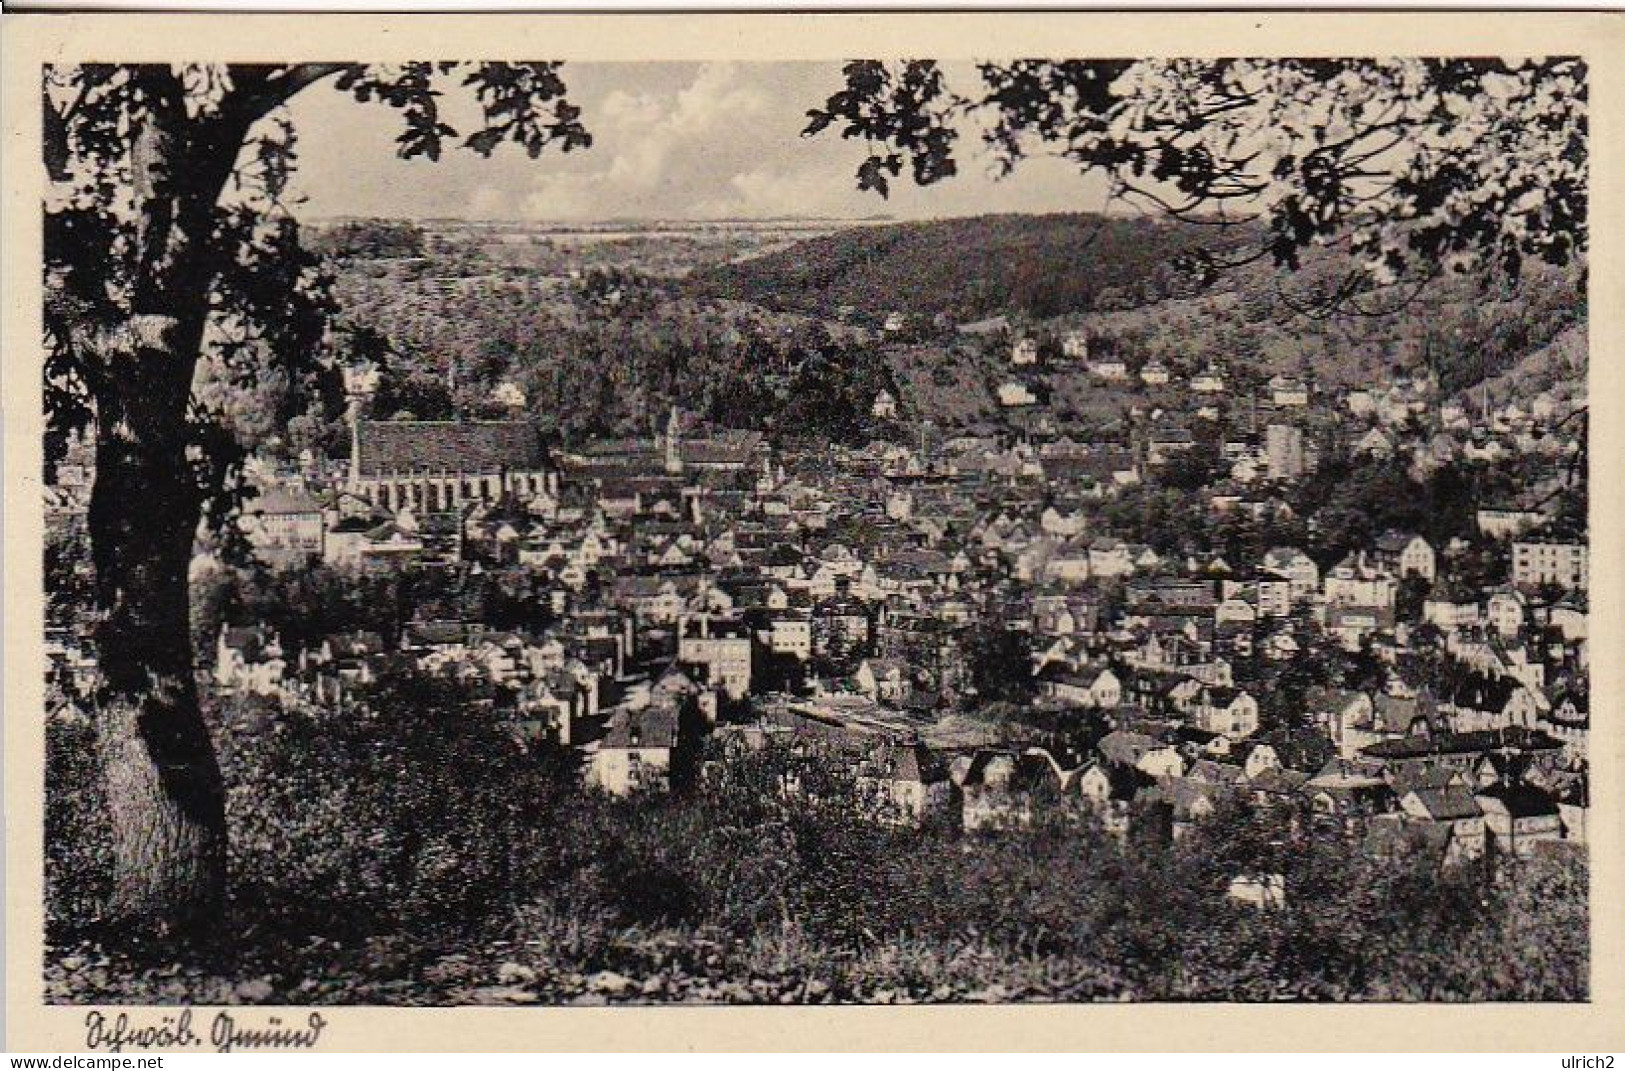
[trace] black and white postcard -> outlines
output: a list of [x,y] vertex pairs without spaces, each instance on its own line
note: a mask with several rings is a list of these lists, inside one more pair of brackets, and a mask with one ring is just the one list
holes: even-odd
[[10,16],[5,44],[5,705],[9,1007],[23,1050],[208,1051],[584,1046],[957,1047],[1617,1047],[1621,1037],[1621,553],[1620,20],[1608,15],[1030,16]]

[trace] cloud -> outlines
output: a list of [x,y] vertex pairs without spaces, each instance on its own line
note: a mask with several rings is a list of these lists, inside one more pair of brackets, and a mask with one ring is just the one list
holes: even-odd
[[500,219],[510,214],[512,210],[512,199],[507,191],[488,184],[483,184],[474,188],[469,196],[464,216],[473,219]]
[[878,210],[880,203],[863,201],[852,192],[853,182],[847,160],[810,160],[807,166],[791,167],[768,166],[737,173],[728,178],[725,190],[714,198],[696,205],[696,214],[708,216],[735,216],[745,218],[758,218],[829,214],[854,215]]
[[[1005,211],[1050,211],[1098,207],[1104,191],[1061,161],[1031,160],[1008,181],[993,182],[974,137],[963,140],[960,176],[921,191],[905,180],[895,184],[889,201],[855,191],[853,173],[864,149],[833,134],[801,138],[806,112],[840,82],[837,63],[646,63],[573,64],[567,77],[595,143],[586,152],[548,152],[534,160],[510,145],[487,158],[451,150],[438,162],[400,160],[395,153],[400,117],[390,109],[357,105],[345,95],[318,87],[301,94],[290,107],[300,134],[300,168],[295,181],[310,216],[331,215],[492,218],[583,221],[630,217],[669,219],[803,215],[847,218],[882,213],[909,218]],[[445,113],[462,130],[480,121],[471,94],[447,91]]]
[[634,215],[731,214],[744,202],[731,180],[761,155],[760,137],[750,135],[764,127],[786,125],[785,106],[775,100],[768,80],[771,71],[734,64],[704,64],[685,85],[666,91],[609,91],[593,116],[594,145],[581,166],[538,174],[524,200],[525,214],[542,219],[583,219]]

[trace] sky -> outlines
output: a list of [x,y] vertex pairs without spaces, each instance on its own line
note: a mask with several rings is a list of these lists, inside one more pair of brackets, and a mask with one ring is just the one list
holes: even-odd
[[[893,184],[890,200],[855,189],[854,171],[865,153],[860,142],[842,140],[834,130],[804,139],[805,113],[841,86],[839,63],[569,63],[563,73],[595,143],[585,152],[546,151],[533,161],[514,145],[503,146],[488,160],[465,150],[447,151],[439,162],[397,159],[393,141],[400,128],[399,115],[379,104],[358,104],[326,82],[310,87],[289,103],[289,115],[298,133],[298,168],[293,192],[305,200],[298,212],[308,218],[342,216],[491,219],[577,222],[621,218],[695,219],[783,217],[855,218],[878,215],[909,219],[1011,212],[1089,211],[1103,208],[1103,186],[1058,160],[1030,159],[1011,177],[996,181],[991,162],[973,135],[960,138],[960,175],[923,190],[905,178]],[[442,107],[448,120],[466,134],[478,126],[472,97],[449,79]],[[969,68],[949,74],[974,78]]]

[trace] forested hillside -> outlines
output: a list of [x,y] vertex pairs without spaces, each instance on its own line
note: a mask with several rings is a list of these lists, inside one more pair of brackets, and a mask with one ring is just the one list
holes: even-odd
[[[1516,394],[1523,384],[1583,381],[1585,304],[1581,272],[1535,266],[1516,284],[1445,277],[1401,305],[1334,317],[1316,314],[1315,295],[1336,279],[1340,264],[1324,255],[1291,276],[1260,262],[1225,274],[1199,289],[1177,265],[1178,254],[1216,232],[1146,220],[1065,215],[979,218],[856,228],[717,269],[700,267],[684,282],[616,267],[557,274],[515,271],[476,242],[439,238],[427,256],[392,256],[393,246],[347,231],[332,252],[342,316],[336,344],[341,358],[371,357],[386,368],[375,411],[384,416],[490,415],[492,388],[504,380],[523,388],[531,417],[563,438],[648,433],[675,403],[699,423],[855,440],[886,431],[868,417],[869,402],[883,385],[898,394],[904,420],[926,415],[950,428],[1000,420],[995,391],[1008,376],[1009,335],[1034,334],[1053,358],[1065,333],[1083,331],[1097,350],[1115,350],[1135,370],[1153,358],[1170,366],[1176,378],[1158,404],[1177,404],[1180,381],[1209,363],[1224,367],[1235,393],[1250,391],[1276,372],[1307,376],[1323,389],[1374,383],[1432,368],[1449,395],[1495,380],[1498,395]],[[1061,421],[1110,422],[1136,395],[1104,388],[1079,362],[1051,361],[1037,373]],[[291,444],[344,449],[340,402],[331,388],[319,410],[286,422],[287,406],[269,396],[239,412],[283,413]],[[954,326],[991,315],[1008,316],[1009,330],[966,336]],[[878,331],[878,321],[895,310],[913,319],[901,334]],[[244,428],[250,441],[262,441],[274,428]],[[1562,338],[1558,359],[1536,358]]]
[[1237,244],[1243,236],[1148,219],[1080,214],[985,216],[853,229],[804,241],[775,253],[695,273],[687,283],[691,294],[732,298],[787,311],[817,312],[847,306],[875,318],[896,310],[931,317],[941,313],[960,321],[1013,312],[1041,318],[1102,308],[1144,304],[1188,290],[1174,264],[1179,254],[1201,246],[1218,251]]

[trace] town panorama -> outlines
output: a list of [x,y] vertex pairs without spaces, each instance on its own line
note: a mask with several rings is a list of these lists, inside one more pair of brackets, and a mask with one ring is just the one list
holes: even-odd
[[926,219],[634,220],[579,224],[390,218],[307,219],[299,239],[331,302],[304,366],[242,374],[254,348],[207,337],[191,394],[236,452],[197,523],[185,584],[198,700],[224,783],[228,879],[223,942],[168,960],[107,945],[103,905],[125,894],[100,817],[118,802],[98,777],[99,625],[96,486],[110,449],[82,425],[47,439],[47,996],[59,1002],[346,1004],[859,1003],[1144,1000],[1582,1000],[1587,997],[1588,587],[1585,277],[1579,264],[1529,263],[1511,277],[1453,273],[1387,307],[1349,312],[1324,301],[1343,268],[1336,249],[1192,279],[1189,251],[1234,234],[1116,211]]

